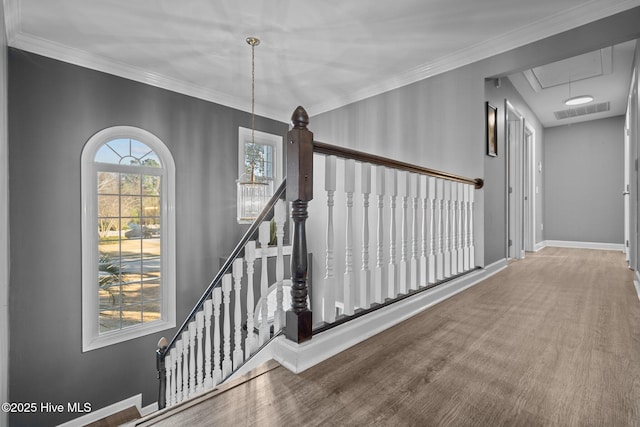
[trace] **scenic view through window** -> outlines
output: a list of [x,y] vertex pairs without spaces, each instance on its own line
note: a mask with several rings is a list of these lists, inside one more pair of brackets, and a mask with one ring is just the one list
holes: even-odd
[[99,334],[110,332],[160,319],[162,311],[161,274],[161,240],[162,236],[161,203],[162,170],[160,161],[156,153],[143,143],[132,139],[117,139],[105,143],[96,153],[95,160],[97,179],[98,274],[99,322]]

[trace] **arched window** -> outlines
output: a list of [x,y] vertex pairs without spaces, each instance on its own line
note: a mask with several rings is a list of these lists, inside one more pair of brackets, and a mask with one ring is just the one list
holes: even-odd
[[82,154],[82,254],[83,352],[174,327],[175,320],[175,166],[169,150],[156,136],[139,128],[119,126],[105,129],[94,135],[86,144]]

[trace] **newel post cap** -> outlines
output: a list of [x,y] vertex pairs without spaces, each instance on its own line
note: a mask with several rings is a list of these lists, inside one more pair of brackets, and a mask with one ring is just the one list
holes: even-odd
[[294,128],[301,128],[306,129],[309,123],[309,117],[307,112],[302,106],[298,106],[294,111],[291,118],[291,122]]

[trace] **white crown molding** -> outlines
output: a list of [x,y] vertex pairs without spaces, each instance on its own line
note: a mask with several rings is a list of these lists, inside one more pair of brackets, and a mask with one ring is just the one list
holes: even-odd
[[10,44],[16,34],[20,32],[20,4],[19,0],[3,0],[4,11],[5,27],[7,40],[7,44],[11,45]]
[[429,63],[424,64],[395,77],[375,84],[351,94],[346,94],[340,98],[335,98],[328,101],[310,106],[308,110],[311,115],[327,112],[345,105],[371,97],[476,62],[548,37],[589,23],[635,7],[640,6],[640,0],[622,0],[613,2],[609,0],[592,0],[582,5],[568,9],[560,13],[508,32],[498,37],[480,42]]

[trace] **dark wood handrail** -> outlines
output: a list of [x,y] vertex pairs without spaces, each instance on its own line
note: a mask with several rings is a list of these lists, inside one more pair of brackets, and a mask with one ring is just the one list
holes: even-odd
[[215,287],[220,285],[222,279],[235,260],[242,252],[247,243],[253,236],[258,231],[259,227],[268,214],[273,208],[278,200],[282,197],[286,190],[286,176],[265,207],[248,229],[226,260],[214,278],[211,282],[174,336],[167,346],[160,350],[160,359],[164,360],[168,351],[172,348],[182,332],[188,327],[189,322],[193,319]]
[[313,141],[314,152],[327,155],[334,155],[340,157],[387,167],[410,172],[431,176],[472,185],[477,189],[481,189],[485,182],[480,178],[468,178],[450,173],[419,166],[408,163],[387,158],[347,148],[337,146],[317,141]]

